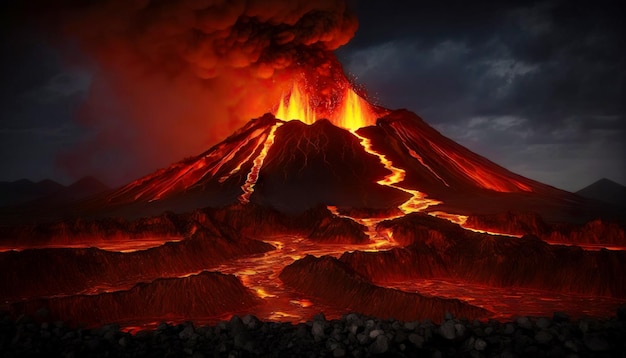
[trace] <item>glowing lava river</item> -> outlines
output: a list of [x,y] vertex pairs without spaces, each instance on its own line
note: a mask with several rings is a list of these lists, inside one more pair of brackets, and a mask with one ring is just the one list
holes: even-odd
[[[286,236],[276,237],[265,241],[277,247],[273,251],[247,257],[216,267],[216,271],[235,275],[249,288],[255,292],[265,302],[254,310],[254,314],[261,319],[291,322],[300,322],[312,319],[316,314],[323,312],[327,318],[338,318],[345,314],[345,311],[303,295],[284,285],[278,276],[283,268],[307,255],[339,257],[345,253],[354,251],[373,252],[381,252],[399,245],[382,235],[367,245],[319,244],[301,237]],[[417,292],[433,297],[456,298],[486,309],[494,313],[488,318],[508,319],[523,315],[548,316],[557,311],[572,312],[579,312],[580,316],[610,316],[623,300],[605,297],[564,294],[542,290],[523,288],[501,288],[444,279],[420,279],[403,281],[375,281],[376,285],[407,292]],[[248,312],[238,312],[243,315]],[[228,319],[229,315],[221,318]]]
[[275,246],[276,250],[240,259],[230,263],[219,266],[214,270],[228,274],[233,274],[241,279],[244,285],[252,290],[266,302],[256,312],[258,316],[269,320],[292,321],[301,321],[309,319],[319,312],[323,312],[327,315],[337,317],[345,313],[328,306],[315,304],[308,298],[285,286],[278,277],[283,268],[307,255],[340,257],[345,251],[381,251],[396,246],[393,242],[382,238],[365,245],[327,244],[319,244],[301,237],[285,236],[264,240]]

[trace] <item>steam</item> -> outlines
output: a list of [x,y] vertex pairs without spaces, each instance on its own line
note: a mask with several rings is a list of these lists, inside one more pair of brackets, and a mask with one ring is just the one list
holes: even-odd
[[179,0],[115,0],[93,2],[88,5],[66,5],[55,15],[61,25],[63,38],[77,43],[80,50],[92,60],[96,68],[87,100],[79,115],[79,121],[96,134],[77,148],[72,148],[59,162],[76,175],[95,174],[106,180],[119,184],[184,157],[200,153],[251,119],[274,109],[283,93],[289,90],[294,79],[315,88],[313,100],[321,107],[332,109],[335,97],[342,93],[346,82],[341,66],[331,51],[346,43],[356,33],[357,21],[344,0]]

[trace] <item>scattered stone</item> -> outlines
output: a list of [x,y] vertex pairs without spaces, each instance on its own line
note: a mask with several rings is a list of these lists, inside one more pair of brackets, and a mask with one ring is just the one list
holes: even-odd
[[187,324],[183,330],[179,333],[179,338],[183,340],[188,340],[192,338],[195,333],[195,331],[193,325],[194,324]]
[[253,330],[257,329],[261,326],[261,322],[253,315],[249,314],[245,316],[244,316],[242,320],[243,324],[247,327],[248,330]]
[[478,351],[483,351],[485,350],[487,346],[487,342],[479,338],[475,341],[474,345],[474,349],[475,349]]
[[439,334],[446,339],[451,340],[455,338],[456,331],[454,322],[450,320],[448,320],[441,325],[439,329]]
[[515,326],[513,324],[509,323],[507,323],[506,325],[505,323],[504,334],[509,335],[513,335],[513,334],[515,331]]
[[609,346],[608,342],[604,338],[594,334],[586,334],[583,339],[584,344],[586,348],[594,352],[603,352],[609,350]]
[[366,335],[365,333],[361,333],[356,336],[359,344],[363,345],[367,343],[369,340],[369,335]]
[[579,346],[574,341],[570,340],[569,340],[564,343],[564,347],[574,352],[578,352],[579,350]]
[[551,333],[546,330],[542,330],[536,333],[534,338],[537,342],[537,343],[546,345],[550,343],[552,341],[553,337]]
[[324,333],[324,325],[322,322],[318,321],[314,321],[311,330],[311,332],[313,336],[316,340],[323,338],[325,334]]
[[539,317],[535,322],[535,324],[538,328],[543,329],[547,329],[551,324],[550,320],[544,317]]
[[528,317],[522,316],[524,317],[519,317],[516,321],[517,325],[522,328],[524,329],[528,329],[528,330],[532,329],[532,324]]
[[118,344],[122,347],[126,347],[128,345],[129,341],[128,337],[126,335],[118,340]]
[[186,357],[199,358],[214,356],[232,357],[265,356],[344,357],[348,356],[365,357],[372,355],[415,356],[523,357],[528,356],[551,357],[599,356],[606,357],[623,356],[624,340],[626,336],[626,325],[615,317],[608,320],[584,319],[572,321],[566,316],[543,318],[521,317],[513,322],[486,322],[449,319],[438,325],[428,321],[407,323],[394,320],[382,320],[355,314],[347,315],[341,319],[328,321],[321,314],[313,321],[297,324],[260,321],[251,314],[243,317],[233,316],[230,321],[218,323],[212,326],[195,327],[191,322],[175,325],[161,324],[154,330],[144,330],[133,334],[122,332],[116,324],[88,330],[67,326],[63,323],[47,324],[37,323],[26,317],[20,318],[20,323],[0,312],[0,349],[3,357],[39,356],[41,352],[51,352],[56,356],[78,357],[83,356]]
[[[465,335],[466,329],[464,325],[459,323],[455,323],[457,324],[454,324],[455,334],[458,337],[462,337]],[[490,326],[489,328],[491,328]]]
[[422,348],[425,341],[423,337],[417,334],[413,333],[414,334],[410,334],[408,338],[410,342],[414,344],[416,347],[421,349]]
[[377,336],[375,341],[371,344],[369,348],[369,352],[372,354],[382,354],[387,352],[389,348],[389,341],[386,335],[380,335],[378,336]]

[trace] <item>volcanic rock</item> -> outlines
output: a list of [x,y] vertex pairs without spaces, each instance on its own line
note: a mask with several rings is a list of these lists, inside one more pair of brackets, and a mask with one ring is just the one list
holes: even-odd
[[380,223],[378,226],[392,230],[394,239],[413,244],[403,248],[396,248],[383,252],[355,252],[343,254],[340,260],[362,275],[376,282],[383,282],[390,279],[439,278],[471,282],[500,287],[525,287],[562,292],[600,295],[621,298],[626,297],[626,277],[620,273],[626,271],[626,251],[585,251],[578,247],[549,245],[536,237],[527,235],[521,238],[497,236],[466,231],[455,224],[423,214],[411,214],[400,218]]
[[157,217],[151,217],[141,218],[131,221],[119,218],[106,218],[95,220],[88,220],[79,218],[62,220],[57,222],[16,225],[10,226],[0,226],[0,241],[3,245],[23,248],[50,245],[60,245],[75,244],[83,242],[122,241],[129,241],[149,237],[178,237],[184,235],[186,230],[180,225],[185,225],[175,216],[168,212]]
[[151,281],[160,277],[168,277],[188,274],[210,268],[235,257],[268,251],[274,249],[272,245],[258,241],[234,236],[215,236],[202,230],[197,230],[193,235],[179,242],[170,242],[160,246],[144,250],[124,253],[108,251],[95,248],[77,249],[35,249],[5,252],[0,253],[0,271],[13,273],[0,276],[0,289],[3,299],[10,302],[29,297],[37,297],[80,293],[96,288],[125,287],[136,282]]
[[259,303],[259,299],[243,285],[235,276],[209,272],[203,272],[199,274],[180,278],[158,279],[152,282],[138,284],[127,291],[119,291],[94,295],[79,295],[15,303],[11,307],[14,314],[32,314],[43,307],[49,311],[52,319],[62,318],[70,322],[97,326],[100,322],[127,321],[139,317],[163,317],[168,316],[184,318],[214,317],[230,312],[250,308]]
[[433,297],[426,297],[416,293],[409,293],[377,286],[363,276],[355,272],[348,266],[331,257],[326,256],[319,258],[309,255],[284,268],[279,277],[287,285],[302,293],[341,308],[378,316],[390,316],[405,320],[412,320],[420,318],[429,318],[439,321],[447,310],[469,318],[483,317],[489,312],[458,300],[450,300]]
[[626,230],[624,225],[615,222],[598,219],[581,224],[575,223],[546,223],[537,213],[516,213],[508,211],[504,213],[485,215],[470,215],[465,224],[468,227],[487,231],[521,235],[532,234],[539,237],[546,242],[570,244],[589,244],[626,247]]
[[[135,356],[140,357],[169,356],[223,356],[227,354],[234,356],[339,356],[343,355],[364,356],[384,350],[384,356],[421,356],[439,352],[441,356],[474,356],[491,355],[504,357],[527,356],[552,356],[559,357],[574,353],[579,356],[595,356],[620,357],[625,349],[623,337],[626,332],[626,326],[614,317],[606,320],[593,321],[593,332],[583,335],[577,328],[581,322],[570,322],[557,326],[553,339],[547,344],[542,344],[534,338],[542,331],[529,331],[530,335],[520,333],[512,337],[501,330],[502,326],[515,325],[514,321],[502,323],[491,320],[487,322],[459,320],[455,325],[463,325],[466,332],[493,332],[488,336],[471,335],[464,339],[446,340],[430,335],[429,330],[439,331],[440,327],[426,321],[419,323],[410,329],[402,322],[391,320],[382,320],[356,314],[347,315],[340,319],[325,322],[334,332],[316,341],[309,328],[314,322],[293,324],[260,321],[258,327],[246,329],[249,343],[255,346],[252,352],[236,346],[236,331],[241,330],[243,326],[235,327],[240,318],[235,316],[228,322],[221,321],[211,326],[194,327],[190,322],[176,325],[161,323],[155,331],[144,330],[133,334],[120,331],[120,325],[110,325],[95,329],[75,328],[60,322],[39,324],[25,316],[15,319],[0,312],[0,342],[4,356],[33,356],[42,351],[55,355],[71,352],[96,356]],[[366,339],[361,343],[348,328],[354,322],[364,329],[366,321],[368,329],[384,330],[385,334],[378,334],[375,339]],[[400,340],[391,337],[409,337]]]

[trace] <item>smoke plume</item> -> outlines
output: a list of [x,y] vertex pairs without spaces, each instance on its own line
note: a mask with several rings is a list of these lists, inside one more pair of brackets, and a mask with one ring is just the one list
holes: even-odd
[[345,0],[113,0],[82,3],[69,1],[57,9],[54,16],[63,39],[76,44],[80,52],[86,55],[94,65],[94,75],[87,99],[78,116],[81,123],[95,134],[78,148],[73,148],[60,160],[61,164],[77,175],[89,173],[118,184],[190,155],[198,154],[226,136],[250,119],[272,110],[295,79],[315,88],[313,100],[320,107],[332,109],[334,99],[346,83],[343,70],[331,51],[347,42],[355,34],[358,23]]

